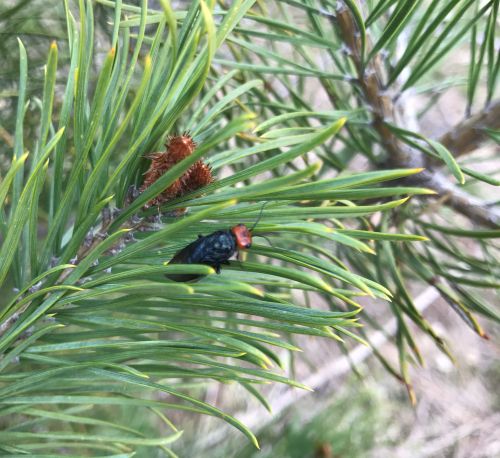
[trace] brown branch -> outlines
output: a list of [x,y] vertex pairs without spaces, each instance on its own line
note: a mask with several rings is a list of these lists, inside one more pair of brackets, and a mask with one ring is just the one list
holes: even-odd
[[500,212],[497,207],[490,206],[483,201],[454,186],[447,177],[438,171],[432,171],[427,170],[414,177],[414,184],[427,187],[436,191],[443,199],[443,203],[470,219],[474,223],[487,227],[496,228],[500,227]]
[[[500,129],[500,100],[491,102],[490,106],[476,115],[465,120],[454,127],[438,140],[442,144],[456,157],[469,153],[477,149],[481,143],[488,139],[488,136],[484,129],[486,128],[493,129]],[[429,157],[426,162],[430,166],[439,166],[444,164],[439,159]]]
[[337,9],[337,23],[339,27],[341,37],[348,48],[352,60],[358,72],[358,80],[364,96],[371,109],[373,117],[372,125],[378,133],[382,143],[389,154],[392,162],[404,167],[424,167],[424,159],[421,151],[415,151],[403,143],[387,126],[387,122],[395,123],[396,115],[395,107],[389,95],[383,86],[384,72],[378,55],[369,61],[365,68],[361,59],[361,45],[360,40],[354,38],[359,36],[359,31],[350,10],[345,5]]
[[[373,115],[373,127],[378,133],[382,143],[389,155],[387,166],[394,168],[408,168],[423,167],[427,165],[426,158],[422,152],[409,146],[401,141],[387,126],[388,121],[397,125],[398,113],[394,104],[382,82],[384,78],[384,70],[378,55],[373,57],[365,66],[361,59],[361,45],[359,39],[359,32],[351,12],[347,6],[343,5],[337,9],[337,23],[341,38],[348,48],[350,56],[357,70],[360,87]],[[415,184],[435,190],[446,205],[469,218],[472,222],[489,227],[497,228],[500,223],[500,216],[498,212],[486,204],[454,186],[444,175],[437,171],[431,169],[407,180]],[[462,151],[467,145],[472,145],[485,133],[477,129],[487,123],[492,125],[500,123],[500,103],[495,103],[487,112],[470,119],[458,127],[457,132],[459,136],[455,134],[448,139],[440,140],[446,146]]]

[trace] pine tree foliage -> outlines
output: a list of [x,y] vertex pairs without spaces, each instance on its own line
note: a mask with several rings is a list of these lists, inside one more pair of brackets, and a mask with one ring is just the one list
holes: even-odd
[[[194,1],[175,11],[168,1],[132,4],[116,0],[65,0],[61,8],[41,2],[7,2],[0,15],[10,37],[19,34],[16,50],[11,39],[1,45],[12,72],[3,74],[0,161],[0,282],[2,293],[0,327],[0,451],[11,456],[132,456],[139,447],[158,447],[168,456],[175,456],[169,445],[181,437],[182,416],[188,412],[219,417],[241,431],[256,446],[257,437],[240,421],[201,399],[208,383],[237,383],[266,406],[259,387],[268,382],[308,389],[283,371],[282,351],[298,351],[293,335],[315,336],[347,348],[355,342],[369,343],[368,328],[380,326],[370,307],[361,308],[361,297],[391,310],[399,325],[394,341],[399,351],[400,368],[374,352],[388,370],[405,383],[413,398],[407,364],[421,361],[417,338],[426,333],[451,358],[450,349],[414,304],[413,286],[431,284],[474,331],[486,338],[475,314],[499,321],[495,301],[500,269],[498,253],[498,212],[492,204],[470,194],[481,186],[499,186],[497,177],[469,167],[464,159],[481,141],[499,141],[497,87],[500,59],[496,46],[499,1],[294,1],[260,2],[241,0],[232,2]],[[253,227],[254,244],[217,275],[211,267],[167,263],[174,254],[198,236],[241,223]],[[446,136],[432,140],[417,129],[420,114],[408,108],[413,94],[421,94],[431,107],[444,91],[463,86],[467,98],[466,119]],[[162,151],[169,135],[189,131],[198,147],[169,170],[137,196],[153,152]],[[157,206],[146,205],[201,159],[211,165],[214,182]],[[435,71],[457,47],[468,47],[469,74],[436,82]],[[132,426],[124,415],[156,417],[159,426],[153,435]],[[204,274],[203,280],[189,283],[173,282],[164,276],[168,274]],[[32,7],[34,27],[28,31],[14,29]],[[360,156],[369,167],[359,171]]]

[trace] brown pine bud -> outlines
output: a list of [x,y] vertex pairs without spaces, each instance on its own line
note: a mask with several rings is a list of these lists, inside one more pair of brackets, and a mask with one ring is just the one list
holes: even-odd
[[185,188],[185,192],[188,192],[196,190],[209,184],[213,181],[213,177],[211,167],[204,163],[204,162],[200,160],[195,162],[182,178],[183,183]]
[[143,183],[140,188],[141,193],[159,179],[158,178],[164,174],[171,166],[168,162],[166,153],[157,152],[151,154],[147,156],[152,161],[148,170],[148,171],[144,173],[144,179]]
[[[166,146],[166,152],[159,152],[153,153],[147,156],[151,161],[150,167],[144,175],[144,180],[140,190],[142,192],[156,182],[163,174],[185,158],[192,154],[197,145],[188,133],[182,135],[169,137]],[[200,160],[194,163],[183,175],[145,205],[145,209],[154,206],[160,206],[164,203],[207,185],[213,181],[211,168]]]
[[192,154],[196,147],[196,144],[193,140],[189,134],[186,133],[180,136],[173,136],[169,137],[166,144],[167,152],[167,156],[169,160],[174,164],[176,164],[185,158]]
[[144,181],[140,189],[141,193],[155,182],[167,171],[173,166],[193,153],[196,145],[191,136],[186,133],[180,136],[173,136],[169,137],[166,146],[166,152],[156,152],[146,156],[152,161],[148,170],[144,175],[145,175]]

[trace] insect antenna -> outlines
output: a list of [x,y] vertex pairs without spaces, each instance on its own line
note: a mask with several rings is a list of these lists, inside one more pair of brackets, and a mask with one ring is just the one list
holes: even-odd
[[250,232],[252,232],[261,219],[262,215],[263,215],[263,211],[265,207],[269,202],[270,201],[265,201],[262,206],[257,219],[254,224],[250,230]]

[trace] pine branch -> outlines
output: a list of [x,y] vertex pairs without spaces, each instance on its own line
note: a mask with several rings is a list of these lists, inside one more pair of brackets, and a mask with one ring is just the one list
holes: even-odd
[[[488,139],[485,129],[500,129],[500,100],[496,100],[478,114],[469,118],[458,124],[440,138],[439,142],[445,146],[456,157],[472,152],[478,148],[481,143]],[[438,166],[443,164],[436,158],[428,157],[426,162],[428,166]]]
[[[387,123],[394,123],[397,118],[397,110],[392,98],[387,95],[387,89],[383,84],[384,74],[379,55],[375,55],[366,66],[362,60],[361,43],[359,39],[359,32],[354,18],[350,9],[344,5],[338,9],[336,18],[340,33],[340,37],[348,48],[352,60],[358,72],[359,85],[366,100],[372,111],[374,128],[380,136],[381,141],[389,155],[386,164],[391,168],[408,168],[423,167],[427,165],[427,160],[422,152],[403,143],[388,127]],[[500,220],[500,215],[497,211],[486,204],[454,186],[444,175],[437,171],[430,169],[421,174],[405,181],[432,189],[437,192],[439,197],[444,198],[443,203],[465,216],[475,223],[494,228],[498,227]],[[478,140],[480,133],[476,130],[480,123],[497,123],[500,116],[494,116],[500,109],[495,104],[488,112],[473,118],[457,128],[457,132],[462,133],[460,142],[456,136],[450,137],[449,143],[452,137],[460,151],[473,141]]]
[[438,171],[433,171],[425,170],[419,177],[415,177],[415,184],[427,187],[436,191],[443,199],[443,203],[465,216],[475,223],[486,227],[497,228],[500,226],[500,213],[497,208],[490,206],[485,202],[480,199],[474,197],[458,188],[451,183],[448,178]]

